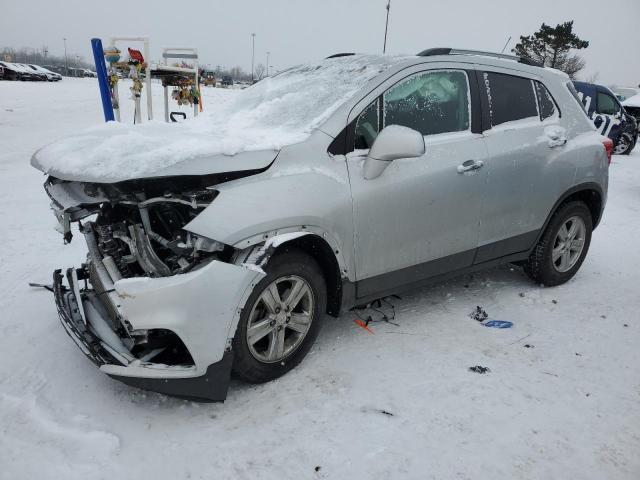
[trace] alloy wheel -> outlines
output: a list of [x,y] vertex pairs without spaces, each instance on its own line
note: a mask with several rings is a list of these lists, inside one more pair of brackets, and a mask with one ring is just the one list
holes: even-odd
[[266,363],[273,363],[281,361],[294,351],[301,344],[308,332],[313,321],[314,303],[314,298],[312,290],[307,281],[296,275],[287,275],[279,278],[270,283],[263,291],[254,304],[250,313],[246,333],[247,344],[250,352],[256,360]]
[[552,260],[554,267],[558,272],[563,273],[571,269],[578,261],[584,248],[586,235],[586,227],[583,219],[578,216],[572,216],[563,223],[556,236],[552,253]]

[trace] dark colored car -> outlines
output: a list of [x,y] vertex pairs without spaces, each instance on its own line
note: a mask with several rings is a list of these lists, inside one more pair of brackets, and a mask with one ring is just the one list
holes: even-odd
[[598,131],[603,135],[609,137],[614,143],[614,154],[627,155],[634,149],[638,135],[638,125],[636,119],[626,111],[614,93],[605,86],[585,82],[573,81],[574,85],[589,117]]
[[225,76],[223,76],[221,84],[224,87],[228,87],[233,86],[234,82],[232,77],[227,75]]
[[24,74],[20,69],[13,66],[13,64],[6,62],[0,62],[0,68],[2,68],[2,74],[1,78],[4,80],[28,80]]

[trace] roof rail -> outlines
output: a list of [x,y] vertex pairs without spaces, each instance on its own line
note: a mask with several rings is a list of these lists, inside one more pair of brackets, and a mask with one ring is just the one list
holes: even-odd
[[543,67],[542,64],[531,59],[531,58],[513,55],[475,50],[444,48],[431,48],[418,53],[418,56],[452,55],[479,55],[515,61],[527,65],[539,67]]
[[356,54],[354,53],[339,53],[331,55],[327,57],[326,58],[326,59],[339,58],[339,57],[352,56]]

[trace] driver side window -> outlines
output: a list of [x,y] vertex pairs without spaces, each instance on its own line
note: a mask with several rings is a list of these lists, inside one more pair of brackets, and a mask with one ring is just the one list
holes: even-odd
[[[354,149],[370,149],[380,129],[390,125],[401,125],[417,130],[424,136],[445,133],[470,130],[469,83],[465,72],[456,70],[443,70],[424,72],[411,76],[394,85],[365,109],[356,121]],[[382,100],[382,108],[379,107]]]
[[597,104],[598,108],[597,113],[608,115],[613,115],[617,114],[620,110],[617,103],[614,98],[607,94],[606,93],[598,92],[597,97]]

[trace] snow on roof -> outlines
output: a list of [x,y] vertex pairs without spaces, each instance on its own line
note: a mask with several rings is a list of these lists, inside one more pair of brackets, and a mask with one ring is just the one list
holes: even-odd
[[325,60],[295,67],[263,80],[239,93],[234,101],[221,105],[207,106],[207,111],[194,119],[176,124],[155,121],[134,125],[112,122],[94,127],[46,146],[36,153],[34,165],[46,172],[53,170],[71,175],[82,172],[108,179],[141,176],[192,158],[222,154],[231,155],[245,151],[276,149],[303,141],[339,107],[375,76],[407,58],[387,56],[356,55]]

